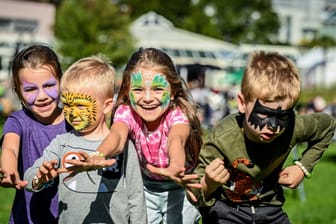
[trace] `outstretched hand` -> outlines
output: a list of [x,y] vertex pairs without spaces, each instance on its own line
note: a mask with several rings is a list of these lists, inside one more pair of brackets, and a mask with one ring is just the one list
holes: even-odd
[[150,164],[147,164],[146,166],[149,171],[154,174],[159,175],[166,178],[176,182],[177,183],[181,185],[182,183],[182,179],[184,176],[185,168],[179,168],[170,166],[165,168],[162,168],[156,167]]
[[58,173],[69,173],[69,175],[64,179],[67,180],[73,177],[79,173],[85,171],[90,171],[102,168],[109,167],[115,164],[116,163],[116,159],[107,159],[103,157],[97,156],[92,156],[85,152],[81,151],[77,153],[79,153],[82,159],[79,160],[75,159],[66,160],[64,161],[67,166],[58,169]]
[[163,176],[164,177],[174,181],[178,184],[185,188],[187,193],[192,200],[192,201],[197,202],[197,199],[193,193],[191,189],[194,188],[200,188],[203,186],[198,182],[195,183],[195,180],[198,180],[198,175],[196,174],[185,174],[185,169],[180,169],[172,167],[163,168],[159,168],[154,166],[150,164],[145,165],[149,171],[154,174]]
[[8,172],[1,168],[0,169],[0,185],[4,187],[12,187],[18,189],[16,190],[20,190],[24,188],[28,183],[29,182],[21,180],[18,173],[14,172]]

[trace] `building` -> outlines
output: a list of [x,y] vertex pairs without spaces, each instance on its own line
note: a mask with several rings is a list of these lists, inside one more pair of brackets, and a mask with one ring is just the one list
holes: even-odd
[[17,50],[25,46],[34,42],[38,42],[53,43],[54,37],[52,29],[54,23],[55,13],[55,7],[51,4],[26,1],[25,2],[12,0],[1,0],[0,3],[0,80],[6,79],[8,75],[9,67],[11,61]]
[[298,45],[304,41],[309,41],[313,39],[322,35],[326,34],[334,38],[336,35],[336,26],[335,22],[336,4],[336,0],[272,0],[272,5],[273,9],[278,15],[280,19],[281,25],[278,35],[278,39],[280,42],[287,43],[291,45]]

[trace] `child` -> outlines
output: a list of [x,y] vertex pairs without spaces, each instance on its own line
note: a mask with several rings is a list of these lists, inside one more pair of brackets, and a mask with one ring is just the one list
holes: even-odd
[[[132,55],[125,69],[122,82],[116,104],[113,123],[109,135],[96,151],[103,155],[112,156],[117,155],[122,152],[125,143],[129,137],[135,144],[142,171],[146,199],[148,222],[153,224],[162,222],[167,223],[194,223],[199,215],[197,210],[186,200],[183,186],[183,178],[185,173],[190,173],[196,164],[202,139],[200,125],[194,105],[191,101],[182,78],[177,73],[173,63],[169,56],[162,51],[152,48],[140,49]],[[98,164],[92,160],[93,167]],[[185,207],[182,215],[183,204]],[[97,161],[102,158],[96,157]]]
[[[293,63],[283,56],[276,53],[266,53],[262,51],[253,54],[246,68],[241,86],[241,92],[237,97],[239,113],[233,114],[226,117],[212,130],[206,138],[200,154],[200,162],[194,172],[200,175],[201,190],[193,188],[193,193],[197,196],[202,216],[203,223],[291,223],[282,208],[285,199],[281,185],[286,187],[293,188],[297,187],[304,177],[309,178],[314,167],[332,140],[335,127],[335,120],[327,114],[319,113],[308,115],[296,115],[293,109],[299,98],[301,92],[299,74]],[[300,159],[293,164],[283,169],[284,162],[295,145],[301,142],[308,142],[307,148]]]
[[64,74],[61,81],[61,97],[65,117],[75,130],[65,134],[58,135],[44,151],[43,155],[25,172],[25,177],[28,181],[27,189],[38,192],[44,192],[44,185],[59,175],[60,179],[59,188],[59,223],[146,223],[145,203],[141,173],[135,150],[132,144],[126,143],[124,151],[114,159],[109,161],[111,166],[106,169],[102,169],[81,173],[69,180],[65,179],[66,173],[60,173],[70,168],[66,160],[77,159],[82,159],[78,151],[94,152],[105,137],[110,133],[106,120],[106,115],[110,113],[113,106],[114,84],[114,69],[103,59],[94,56],[81,59],[73,64]]
[[58,206],[57,199],[57,187],[51,187],[40,193],[34,194],[22,189],[28,183],[22,180],[25,170],[33,164],[35,160],[41,156],[44,149],[56,135],[67,132],[71,127],[67,126],[61,109],[58,107],[59,101],[59,84],[62,73],[59,61],[57,56],[52,49],[44,45],[33,45],[24,49],[15,56],[12,67],[12,75],[13,89],[23,105],[22,110],[14,112],[9,116],[4,125],[2,140],[2,146],[1,165],[7,176],[0,181],[1,186],[17,188],[13,204],[9,223],[57,223]]

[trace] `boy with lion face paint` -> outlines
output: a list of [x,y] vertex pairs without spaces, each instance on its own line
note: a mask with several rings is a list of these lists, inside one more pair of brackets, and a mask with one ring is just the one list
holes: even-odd
[[[192,189],[198,200],[199,209],[202,215],[204,223],[290,223],[289,219],[281,207],[285,200],[282,187],[296,188],[305,177],[309,178],[314,167],[330,144],[334,135],[335,121],[331,116],[321,113],[302,115],[295,114],[294,108],[299,98],[301,89],[300,84],[299,74],[294,64],[286,58],[276,53],[266,53],[262,51],[251,55],[250,60],[245,70],[240,92],[237,97],[239,113],[229,115],[222,120],[206,137],[200,153],[200,162],[194,172],[199,175],[199,179],[202,189]],[[308,142],[307,147],[300,159],[284,169],[284,163],[294,146],[301,142]]]
[[[58,184],[59,194],[59,223],[116,223],[120,224],[139,223],[146,223],[147,219],[142,177],[134,145],[129,141],[125,142],[123,152],[112,158],[107,158],[108,166],[103,169],[81,172],[74,176],[75,168],[71,162],[76,161],[86,161],[90,157],[103,155],[95,153],[96,149],[110,132],[105,118],[111,113],[113,105],[115,69],[104,59],[96,56],[91,56],[79,60],[69,67],[63,76],[60,85],[64,116],[68,123],[72,126],[74,130],[56,137],[45,149],[42,156],[25,172],[25,178],[28,182],[27,189],[36,192],[44,190],[46,184]],[[59,175],[59,184],[50,182]]]

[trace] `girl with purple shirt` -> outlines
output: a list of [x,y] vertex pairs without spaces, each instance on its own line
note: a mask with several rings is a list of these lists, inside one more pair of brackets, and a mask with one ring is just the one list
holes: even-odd
[[1,167],[4,174],[0,180],[0,186],[16,188],[16,192],[10,218],[9,223],[57,223],[58,206],[57,193],[57,187],[51,187],[43,191],[36,193],[29,192],[24,189],[28,181],[22,180],[25,170],[32,166],[35,160],[41,156],[44,149],[56,135],[67,132],[71,128],[66,123],[61,109],[59,105],[60,96],[59,85],[62,74],[61,67],[57,56],[53,50],[47,46],[43,45],[33,45],[24,49],[15,56],[12,67],[12,75],[13,89],[20,100],[22,104],[22,109],[14,112],[8,117],[5,123],[1,140],[2,144]]

